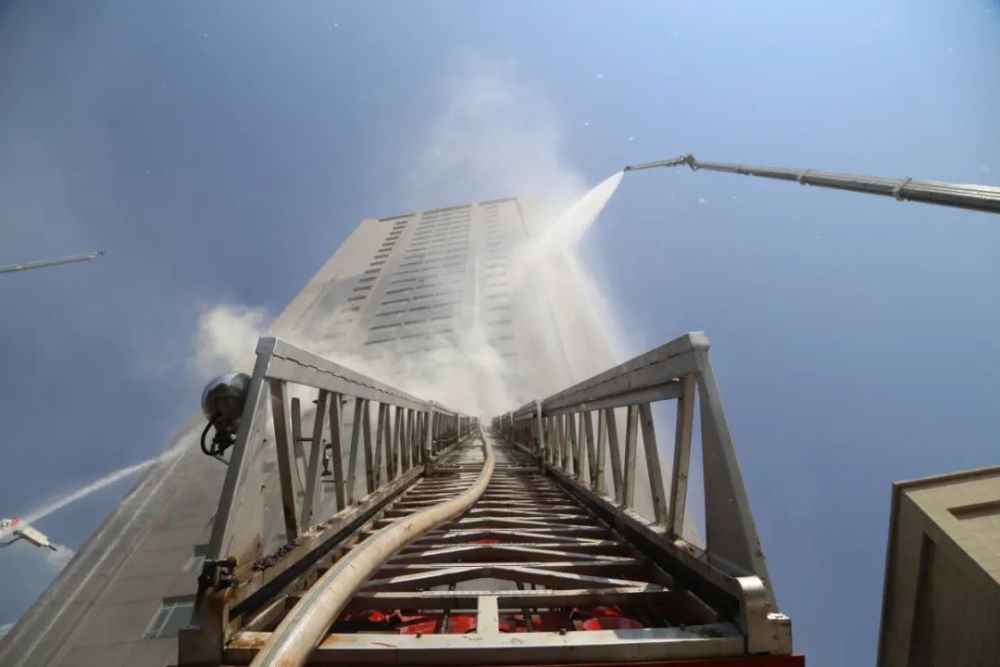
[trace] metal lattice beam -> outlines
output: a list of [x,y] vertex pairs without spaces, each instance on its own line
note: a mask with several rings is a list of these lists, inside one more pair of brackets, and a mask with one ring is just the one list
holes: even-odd
[[[328,518],[314,512],[315,526],[296,512],[298,537],[276,554],[247,563],[225,549],[205,565],[198,603],[199,628],[181,633],[181,664],[268,664],[270,648],[289,640],[295,614],[317,621],[290,664],[520,664],[687,659],[743,658],[750,665],[802,665],[791,653],[790,623],[777,608],[708,355],[708,341],[702,333],[689,334],[558,393],[496,418],[487,440],[493,453],[492,474],[473,503],[441,525],[406,530],[423,516],[453,504],[483,479],[484,451],[464,427],[463,418],[295,350],[264,342],[254,379],[260,381],[254,409],[245,413],[238,445],[245,460],[261,462],[267,450],[282,446],[281,423],[290,417],[284,431],[316,450],[316,436],[325,426],[351,430],[350,449],[326,492],[339,498]],[[705,480],[705,548],[686,539],[687,489],[692,448],[701,446]],[[661,457],[657,437],[662,402],[677,402],[673,457]],[[321,394],[316,401],[319,418],[289,402],[289,386],[306,381]],[[246,543],[246,506],[240,512],[218,515],[230,524],[232,549]],[[407,536],[373,561],[366,550],[388,532]],[[278,496],[296,502],[309,495],[294,488],[297,475],[278,471],[294,492]],[[313,459],[305,456],[297,469],[290,446],[288,470],[310,470]],[[701,416],[701,442],[692,442],[695,411]],[[253,480],[254,463],[233,471]],[[363,576],[349,564],[362,561],[372,565]],[[270,517],[289,529],[288,512]],[[314,602],[335,592],[338,605]],[[281,419],[268,429],[266,408]],[[354,486],[364,487],[368,494],[352,500]]]

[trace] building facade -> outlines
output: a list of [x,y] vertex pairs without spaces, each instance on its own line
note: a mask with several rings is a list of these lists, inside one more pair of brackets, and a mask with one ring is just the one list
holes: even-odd
[[987,667],[1000,664],[1000,465],[896,483],[893,488],[878,663],[880,667],[924,667],[954,665]]
[[[613,356],[595,330],[573,336],[573,340],[590,340],[585,362],[574,367],[571,350],[562,349],[561,314],[578,319],[589,307],[582,290],[575,287],[550,308],[538,308],[537,291],[526,288],[533,263],[519,264],[518,258],[531,236],[521,200],[510,198],[363,221],[278,317],[269,332],[406,390],[415,383],[424,394],[427,386],[443,391],[441,401],[469,410],[503,410],[536,391],[538,395],[610,364]],[[178,630],[188,624],[226,468],[202,455],[197,441],[205,421],[199,415],[185,426],[164,457],[132,489],[0,644],[0,663],[3,667],[165,665],[176,660]]]

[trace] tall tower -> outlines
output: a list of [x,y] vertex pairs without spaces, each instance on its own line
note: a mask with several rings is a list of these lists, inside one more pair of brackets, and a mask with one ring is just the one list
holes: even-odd
[[544,221],[532,220],[529,202],[513,197],[363,221],[284,311],[271,330],[316,352],[384,378],[404,383],[422,376],[439,380],[443,366],[454,382],[466,382],[438,397],[453,405],[489,416],[528,396],[546,393],[614,363],[614,358],[593,300],[578,280],[571,258],[561,249],[539,249],[534,241],[544,230]]
[[[551,312],[538,318],[523,276],[517,276],[517,254],[531,234],[522,200],[509,198],[362,221],[276,319],[269,331],[389,383],[406,374],[416,390],[431,389],[431,397],[471,412],[504,409],[536,391],[545,391],[575,379],[563,353],[556,351],[561,337]],[[226,468],[202,455],[197,442],[205,420],[200,415],[185,425],[169,448],[172,452],[140,479],[0,644],[0,666],[160,665],[177,660],[177,631],[190,621],[199,573],[205,558]],[[591,350],[592,364],[610,364],[611,351],[597,339]],[[272,452],[266,465],[272,488],[279,471]],[[576,299],[573,308],[586,308],[585,299]]]

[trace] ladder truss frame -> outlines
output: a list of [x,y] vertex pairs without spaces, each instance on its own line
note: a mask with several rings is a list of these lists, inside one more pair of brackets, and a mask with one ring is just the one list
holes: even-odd
[[[421,399],[272,336],[258,339],[257,357],[215,518],[207,554],[199,580],[193,627],[181,630],[179,638],[179,664],[222,664],[224,647],[249,619],[272,612],[281,593],[315,576],[316,568],[337,559],[361,527],[414,483],[434,458],[465,440],[473,430],[476,420],[431,401]],[[274,442],[286,543],[276,550],[264,553],[264,506],[259,496],[267,481],[265,452]],[[325,450],[330,449],[336,513],[329,517],[317,517],[321,488],[321,466]],[[311,434],[304,437],[301,399],[291,394],[304,392],[315,395]],[[343,407],[352,399],[356,416],[347,429]],[[373,440],[370,404],[378,404]],[[363,465],[364,479],[356,478],[359,461]],[[359,482],[367,492],[354,497]],[[345,452],[348,458],[347,471],[341,463]]]
[[[717,384],[708,353],[710,345],[704,332],[692,332],[547,398],[533,402],[495,419],[495,428],[513,442],[538,457],[544,469],[585,506],[629,538],[668,572],[679,574],[694,593],[733,619],[745,634],[747,653],[791,653],[791,623],[779,610]],[[699,405],[704,483],[705,550],[683,537],[696,397]],[[678,401],[672,462],[665,479],[657,446],[652,404],[669,399]],[[640,433],[654,512],[652,521],[634,510],[634,496]],[[625,440],[620,446],[615,408],[626,408]],[[609,453],[612,470],[608,476],[603,466]],[[596,434],[591,413],[599,413]],[[608,494],[604,487],[609,476],[613,487]]]
[[[705,660],[744,657],[754,665],[801,666],[801,657],[792,655],[791,621],[778,610],[708,354],[708,337],[695,331],[545,399],[531,402],[493,420],[494,448],[501,456],[485,496],[459,518],[417,539],[375,570],[309,657],[308,664],[517,664]],[[447,499],[467,485],[482,465],[469,459],[477,426],[475,420],[407,394],[274,338],[262,341],[199,587],[195,628],[181,630],[180,665],[248,664],[269,640],[273,629],[319,577],[366,536]],[[312,511],[324,429],[330,425],[331,446],[338,449],[344,428],[343,399],[354,398],[357,413],[366,414],[368,402],[380,403],[373,444],[369,418],[351,424],[349,470],[336,469],[337,512],[323,521]],[[620,604],[623,609],[660,604],[682,610],[671,620],[615,629],[543,628],[533,611],[583,609]],[[272,432],[277,449],[284,525],[290,540],[275,553],[261,554],[263,516],[247,494],[260,484],[262,455]],[[700,409],[705,497],[705,549],[683,538],[696,400]],[[350,619],[377,611],[438,610],[439,629],[429,634],[350,629]],[[664,472],[656,442],[653,403],[677,400],[673,465]],[[318,391],[311,437],[302,437],[302,409],[290,396],[289,383]],[[635,508],[636,471],[644,469],[649,478],[654,518],[645,518]],[[454,590],[457,583],[498,578],[517,583],[518,590]],[[448,617],[475,610],[475,631],[449,635]],[[300,468],[307,470],[305,489],[294,489],[295,443],[311,447]],[[352,493],[357,462],[363,462],[365,497],[356,500]],[[616,419],[616,408],[625,411],[624,424]]]

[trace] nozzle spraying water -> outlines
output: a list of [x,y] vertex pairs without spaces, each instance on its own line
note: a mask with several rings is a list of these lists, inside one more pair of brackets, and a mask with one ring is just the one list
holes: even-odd
[[676,158],[632,165],[625,166],[623,171],[634,171],[660,167],[668,167],[677,166],[681,164],[689,164],[690,167],[695,161],[693,155],[689,155],[681,156]]
[[[129,476],[145,469],[160,461],[164,457],[156,457],[143,462],[117,470],[55,500],[25,515],[20,521],[25,524],[33,524],[60,509],[78,501]],[[0,530],[0,539],[6,536],[11,530]]]

